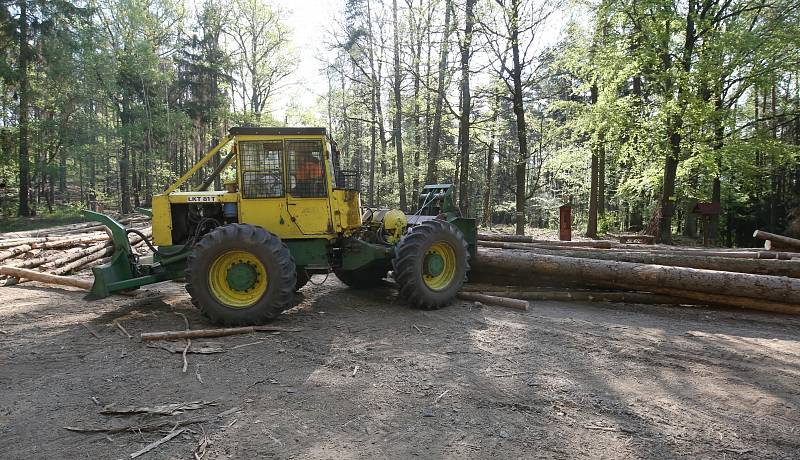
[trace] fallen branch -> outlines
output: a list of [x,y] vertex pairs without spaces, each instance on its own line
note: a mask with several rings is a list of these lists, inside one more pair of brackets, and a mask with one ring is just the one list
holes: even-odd
[[159,430],[165,427],[172,427],[173,429],[194,424],[213,421],[227,416],[240,410],[237,406],[219,414],[210,416],[203,416],[177,421],[168,420],[160,421],[142,425],[130,425],[115,427],[85,427],[65,426],[64,429],[75,432],[88,433],[110,433],[133,432],[150,432]]
[[117,407],[113,404],[106,405],[99,413],[103,415],[121,415],[148,414],[170,416],[179,415],[190,410],[197,410],[202,409],[208,406],[214,406],[217,404],[213,401],[198,400],[184,403],[176,403],[159,405],[150,407],[148,406],[129,406]]
[[163,340],[171,340],[183,338],[195,338],[202,337],[206,338],[213,337],[219,337],[252,333],[259,332],[300,332],[302,329],[285,328],[276,326],[248,326],[244,327],[227,328],[211,329],[205,329],[182,331],[169,331],[150,333],[142,333],[140,337],[142,341]]
[[164,437],[146,446],[140,450],[129,455],[131,459],[138,457],[152,450],[176,437],[186,431],[186,428],[180,428],[182,429],[172,431]]
[[458,292],[457,297],[463,300],[478,301],[482,303],[516,309],[525,311],[528,310],[528,302],[523,300],[509,298],[482,294],[471,292]]

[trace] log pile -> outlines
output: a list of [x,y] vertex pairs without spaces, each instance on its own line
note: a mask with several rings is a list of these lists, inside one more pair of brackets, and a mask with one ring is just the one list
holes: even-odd
[[[86,288],[87,281],[68,276],[83,272],[98,264],[105,263],[113,253],[113,244],[104,226],[96,223],[90,222],[55,227],[31,231],[0,234],[0,285],[8,286],[34,280],[54,284],[58,284]],[[151,233],[148,217],[131,217],[120,221],[130,228],[135,228],[149,237]],[[141,237],[132,233],[129,237],[133,250],[143,255],[148,249]]]
[[[508,235],[479,235],[478,259],[472,266],[471,279],[494,283],[480,290],[484,295],[525,300],[567,300],[726,306],[800,315],[800,241],[778,235],[757,231],[755,237],[775,243],[765,246],[773,250],[749,249],[702,249],[668,246],[632,246],[607,241],[593,242],[558,242]],[[562,280],[564,284],[558,285],[552,280]]]

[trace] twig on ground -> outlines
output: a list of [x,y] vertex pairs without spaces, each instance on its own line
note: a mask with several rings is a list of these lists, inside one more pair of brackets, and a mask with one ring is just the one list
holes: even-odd
[[207,449],[211,444],[211,440],[206,433],[203,425],[201,425],[202,434],[197,444],[193,450],[193,458],[196,460],[202,460],[206,453]]
[[230,350],[232,350],[249,346],[254,345],[260,344],[266,342],[262,340],[263,341],[252,342],[250,343],[237,345],[230,348]]
[[449,393],[450,389],[448,389],[446,390],[438,396],[436,398],[434,402],[434,404],[438,404],[441,399],[448,393]]
[[196,365],[195,374],[198,381],[202,384],[204,384],[199,372],[200,365],[198,362]]
[[357,371],[358,373],[359,367],[357,364],[354,368],[352,375],[353,378],[354,376],[355,378]]
[[176,437],[186,431],[185,427],[180,429],[172,431],[164,437],[146,446],[140,450],[129,455],[131,459],[138,457],[154,449]]
[[420,328],[415,325],[412,326],[419,332],[419,333],[424,335],[424,334]]
[[507,377],[521,375],[529,374],[533,372],[534,371],[523,371],[521,372],[514,372],[502,374],[497,374],[491,376],[493,377]]
[[134,338],[133,337],[122,325],[118,320],[114,320],[113,323],[120,331],[130,339]]
[[182,373],[186,373],[188,365],[187,354],[188,351],[191,345],[191,339],[187,339],[186,341],[186,345],[182,353],[183,365],[182,369]]
[[88,332],[96,338],[100,339],[100,336],[92,329],[87,325],[84,323],[80,323]]

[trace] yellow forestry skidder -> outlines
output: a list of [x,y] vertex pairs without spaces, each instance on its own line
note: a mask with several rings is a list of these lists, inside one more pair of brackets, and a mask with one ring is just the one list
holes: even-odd
[[[474,219],[461,217],[453,203],[453,186],[449,184],[425,185],[419,197],[419,208],[412,216],[396,210],[362,208],[356,172],[338,170],[339,154],[324,128],[286,128],[236,127],[185,174],[152,201],[152,256],[137,257],[127,241],[130,231],[106,215],[87,211],[87,215],[109,227],[115,247],[111,262],[93,269],[95,280],[89,297],[98,298],[162,281],[185,277],[191,300],[214,324],[247,325],[267,322],[292,306],[293,293],[306,284],[311,274],[333,272],[343,283],[355,289],[375,286],[391,270],[401,296],[416,308],[433,309],[447,305],[461,288],[468,272],[470,256],[475,254],[476,228]],[[204,169],[212,171],[195,188],[187,190],[190,179]],[[236,178],[225,183],[224,190],[207,190],[221,174]]]

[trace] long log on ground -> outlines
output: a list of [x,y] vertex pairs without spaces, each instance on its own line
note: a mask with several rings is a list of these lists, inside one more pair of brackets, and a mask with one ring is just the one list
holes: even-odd
[[615,302],[653,304],[670,304],[674,305],[685,303],[686,299],[666,295],[654,294],[643,292],[623,292],[601,291],[526,291],[505,290],[501,291],[490,291],[484,292],[485,295],[511,298],[515,299],[543,301],[580,301]]
[[682,254],[694,256],[738,258],[752,259],[789,260],[799,255],[795,253],[767,251],[753,248],[752,250],[742,249],[725,250],[723,249],[713,250],[682,247],[651,246],[625,245],[617,245],[612,249],[584,247],[552,246],[541,244],[478,241],[478,246],[504,249],[545,250],[562,252],[567,253],[571,251],[582,251],[598,253],[612,253],[620,251],[644,254],[663,254],[678,255]]
[[542,274],[589,281],[617,284],[630,284],[688,290],[713,294],[729,295],[733,293],[746,297],[800,305],[800,280],[793,278],[667,266],[543,255],[539,255],[531,252],[518,253],[480,249],[478,260],[473,269],[477,271],[499,271],[503,272],[516,271],[535,277]]
[[510,308],[526,311],[529,305],[527,301],[516,299],[470,292],[459,292],[457,295],[458,298],[464,300],[477,301],[486,304],[495,305]]
[[607,248],[611,248],[614,243],[607,241],[561,241],[536,239],[530,236],[520,235],[488,234],[478,234],[478,241],[508,242],[517,242],[571,247],[586,247]]
[[0,240],[0,249],[4,249],[16,246],[23,244],[27,244],[34,245],[39,243],[61,241],[72,238],[74,237],[60,237],[46,237],[28,238],[24,238],[4,239]]
[[733,272],[759,274],[800,278],[800,262],[788,260],[773,260],[719,257],[714,256],[696,255],[686,252],[673,253],[647,252],[636,252],[616,250],[608,251],[595,251],[578,249],[567,251],[558,251],[526,248],[522,249],[513,248],[512,250],[529,250],[541,255],[545,255],[606,260],[694,268],[712,270],[720,270]]
[[615,287],[653,292],[654,293],[682,298],[687,300],[680,302],[688,304],[699,304],[713,306],[732,307],[764,311],[768,312],[785,314],[800,315],[800,305],[792,303],[777,302],[773,301],[754,298],[741,297],[724,294],[714,294],[694,291],[653,286],[642,286],[619,284],[615,284]]
[[42,272],[14,267],[0,266],[0,274],[20,278],[51,284],[76,287],[86,290],[90,290],[92,285],[92,281],[65,276],[60,276]]
[[57,261],[63,259],[68,261],[63,263],[80,258],[87,248],[71,248],[71,249],[54,254],[51,253],[42,255],[29,259],[20,259],[6,260],[5,265],[21,268],[32,268],[49,264]]
[[765,248],[769,250],[773,248],[780,248],[800,251],[800,240],[782,235],[767,232],[760,230],[755,230],[753,237],[758,239],[765,240]]
[[165,340],[169,340],[189,338],[200,338],[221,337],[225,336],[247,334],[257,332],[299,332],[303,329],[295,329],[276,326],[249,326],[245,327],[224,328],[212,329],[185,330],[175,331],[169,331],[150,333],[142,333],[140,336],[142,341]]

